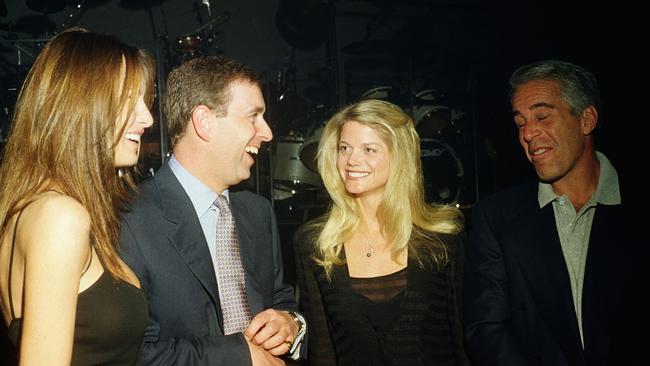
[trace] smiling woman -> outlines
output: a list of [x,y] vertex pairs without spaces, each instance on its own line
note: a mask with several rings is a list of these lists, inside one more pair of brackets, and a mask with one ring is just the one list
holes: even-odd
[[[135,101],[135,107],[132,102],[128,105],[124,105],[118,121],[119,128],[116,129],[115,162],[115,167],[127,167],[135,165],[137,162],[140,150],[141,139],[146,127],[147,128],[153,124],[153,118],[144,99],[144,87],[137,93],[132,90],[126,91],[130,99]],[[124,85],[124,76],[122,79]]]
[[137,278],[118,256],[116,246],[118,238],[120,213],[124,206],[132,180],[127,168],[137,163],[140,136],[153,122],[146,103],[151,103],[153,80],[153,60],[145,53],[114,38],[75,28],[58,34],[49,41],[37,58],[20,91],[0,171],[0,184],[7,193],[0,196],[0,305],[10,340],[18,348],[20,365],[73,365],[86,364],[131,365],[139,361],[147,314],[147,305]]
[[323,131],[317,155],[319,172],[333,202],[328,213],[300,228],[295,236],[297,273],[303,308],[310,327],[309,359],[312,365],[392,365],[397,359],[402,364],[414,365],[429,364],[433,359],[450,366],[467,364],[463,349],[458,291],[460,277],[459,266],[462,259],[459,236],[462,218],[457,208],[450,206],[433,206],[425,203],[420,155],[420,142],[411,118],[398,107],[386,101],[367,99],[353,104],[336,113],[327,123]]
[[340,134],[338,151],[337,166],[347,192],[358,198],[368,199],[371,195],[376,195],[376,200],[380,200],[388,180],[390,164],[390,155],[387,145],[373,128],[355,121],[349,121],[342,126]]

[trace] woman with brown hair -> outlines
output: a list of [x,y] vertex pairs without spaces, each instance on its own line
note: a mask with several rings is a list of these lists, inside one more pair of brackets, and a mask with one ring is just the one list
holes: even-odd
[[141,50],[127,45],[112,37],[76,28],[58,34],[47,43],[30,70],[19,95],[0,169],[0,185],[3,190],[0,201],[0,305],[10,339],[19,349],[20,365],[66,365],[73,364],[132,365],[138,362],[148,314],[146,301],[137,278],[118,256],[116,246],[119,235],[119,218],[133,183],[128,169],[137,163],[142,133],[154,122],[147,106],[152,102],[153,60]]
[[317,155],[318,169],[332,201],[329,211],[322,217],[302,227],[295,236],[300,303],[309,324],[308,358],[311,365],[461,365],[468,362],[463,351],[459,301],[460,266],[462,255],[460,248],[461,212],[454,206],[428,205],[424,199],[419,141],[412,119],[397,106],[381,100],[363,100],[341,109],[329,120],[324,128]]

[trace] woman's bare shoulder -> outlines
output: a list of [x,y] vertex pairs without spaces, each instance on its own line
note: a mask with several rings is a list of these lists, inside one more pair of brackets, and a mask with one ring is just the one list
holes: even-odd
[[51,222],[58,224],[73,224],[80,225],[89,224],[90,218],[88,211],[79,201],[69,196],[53,191],[49,191],[43,193],[38,196],[26,207],[21,219],[30,221],[37,220],[41,220]]
[[68,248],[74,244],[83,245],[88,242],[88,236],[90,229],[90,216],[87,209],[79,202],[73,198],[54,191],[49,191],[38,195],[24,210],[21,215],[17,233],[22,242],[29,246],[33,242],[40,246],[44,241],[54,244],[61,244]]

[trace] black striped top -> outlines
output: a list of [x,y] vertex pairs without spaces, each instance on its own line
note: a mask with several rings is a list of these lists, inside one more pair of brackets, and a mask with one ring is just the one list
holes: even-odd
[[312,260],[313,252],[311,245],[314,233],[309,234],[304,230],[299,230],[294,240],[297,259],[297,273],[300,307],[307,320],[309,328],[308,360],[310,365],[464,365],[468,364],[463,348],[459,298],[462,256],[459,252],[460,242],[456,236],[440,236],[448,246],[451,260],[439,270],[431,262],[422,268],[410,258],[406,269],[389,275],[368,279],[350,278],[346,265],[335,266],[331,283],[325,278],[323,269]]

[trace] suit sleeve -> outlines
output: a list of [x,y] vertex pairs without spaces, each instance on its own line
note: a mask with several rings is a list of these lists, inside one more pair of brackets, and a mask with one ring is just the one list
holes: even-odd
[[[225,336],[193,336],[168,338],[164,340],[160,340],[160,325],[155,315],[150,311],[149,318],[144,336],[143,355],[143,365],[185,365],[189,366],[202,365],[224,366],[229,365],[251,365],[250,352],[242,333]],[[138,276],[151,308],[152,300],[148,291],[152,280],[148,268],[146,260],[141,251],[138,243],[127,221],[122,224],[120,247],[122,258]]]
[[526,365],[518,342],[511,333],[510,314],[511,310],[509,301],[507,273],[502,250],[489,217],[480,204],[474,207],[472,219],[473,226],[466,251],[466,260],[464,272],[464,313],[465,335],[470,356],[475,365]]
[[[293,287],[283,281],[283,266],[281,246],[277,226],[277,222],[275,214],[271,205],[267,203],[270,219],[271,217],[271,227],[273,238],[274,276],[275,274],[273,300],[273,308],[279,310],[285,310],[298,311],[298,307]],[[295,359],[300,359],[305,358],[307,351],[309,324],[307,324],[307,333],[297,341],[301,341],[299,349],[294,351],[292,355]]]
[[295,299],[293,287],[283,281],[283,264],[281,247],[276,217],[270,204],[267,203],[267,208],[271,222],[271,227],[273,239],[273,247],[274,279],[273,308],[279,310],[288,310],[297,311],[297,304]]

